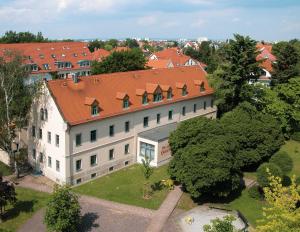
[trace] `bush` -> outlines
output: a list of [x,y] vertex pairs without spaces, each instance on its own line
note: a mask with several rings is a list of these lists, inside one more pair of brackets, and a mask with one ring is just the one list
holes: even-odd
[[295,133],[291,136],[291,140],[292,139],[296,141],[300,141],[300,132],[294,132]]
[[297,177],[295,183],[298,185],[300,185],[300,177]]
[[250,197],[254,199],[261,200],[263,197],[263,195],[259,186],[255,185],[256,186],[253,186],[248,189],[248,193]]
[[292,183],[292,181],[290,177],[285,175],[282,177],[282,185],[286,187],[291,185]]
[[265,163],[261,165],[260,165],[258,169],[257,170],[257,180],[260,186],[263,187],[267,187],[269,184],[269,178],[268,180],[269,174],[267,173],[267,169],[269,169],[269,172],[274,176],[282,177],[282,172],[280,168],[276,164],[272,163]]
[[271,158],[269,162],[272,163],[276,164],[282,171],[285,174],[289,173],[292,170],[293,166],[293,160],[291,158],[287,153],[283,151],[280,151],[271,157]]

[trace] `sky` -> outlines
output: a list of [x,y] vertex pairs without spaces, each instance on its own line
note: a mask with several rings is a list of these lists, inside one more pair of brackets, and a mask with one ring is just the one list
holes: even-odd
[[170,39],[207,37],[211,39],[223,39],[232,38],[234,33],[248,35],[257,40],[274,41],[287,40],[300,37],[300,0],[0,0],[0,35],[4,34],[7,30],[36,32],[41,31],[46,38],[57,39],[69,38],[73,39],[114,38],[155,38]]

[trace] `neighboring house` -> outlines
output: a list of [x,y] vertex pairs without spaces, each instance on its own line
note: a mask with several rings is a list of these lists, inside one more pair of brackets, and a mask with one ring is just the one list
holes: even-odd
[[105,58],[110,55],[110,52],[104,49],[100,48],[98,49],[97,47],[93,53],[92,52],[93,58],[93,60],[95,60],[99,62],[100,62]]
[[[269,86],[271,82],[272,76],[271,74],[273,70],[272,65],[276,62],[276,58],[272,53],[272,45],[270,44],[257,43],[257,49],[259,50],[259,54],[256,58],[257,61],[262,61],[260,65],[262,74],[261,75],[257,81],[257,82],[267,86]],[[250,82],[253,83],[254,81]]]
[[120,52],[128,51],[132,50],[128,47],[116,47],[112,49],[111,52]]
[[171,60],[167,59],[151,60],[151,59],[147,62],[146,66],[149,67],[153,69],[164,68],[173,68],[174,66]]
[[90,75],[90,65],[93,58],[92,54],[87,47],[87,43],[83,42],[52,42],[48,43],[27,43],[5,44],[0,44],[0,56],[2,56],[5,51],[9,51],[15,50],[20,52],[20,54],[24,55],[26,59],[25,64],[31,72],[29,78],[28,82],[29,84],[37,80],[41,79],[45,79],[49,80],[52,79],[53,75],[57,76],[59,78],[66,78],[69,73],[73,73],[79,76],[83,76]]
[[198,66],[192,67],[177,67],[170,69],[163,69],[147,70],[110,74],[105,74],[88,77],[76,77],[58,80],[45,81],[44,92],[34,105],[28,131],[28,148],[29,160],[35,170],[40,171],[47,177],[58,183],[78,184],[138,162],[148,156],[151,160],[151,165],[156,166],[163,165],[171,159],[171,153],[168,141],[169,133],[174,130],[179,122],[199,116],[214,118],[217,110],[213,102],[213,89],[209,87],[205,72]]
[[171,60],[174,66],[174,67],[183,66],[194,66],[199,65],[199,63],[190,57],[186,55],[183,54],[179,48],[167,48],[167,49],[157,52],[153,53],[149,58],[151,60],[159,60],[163,59],[166,60]]
[[197,42],[190,42],[192,41],[185,43],[184,47],[185,49],[188,48],[193,48],[195,50],[199,50],[199,46]]

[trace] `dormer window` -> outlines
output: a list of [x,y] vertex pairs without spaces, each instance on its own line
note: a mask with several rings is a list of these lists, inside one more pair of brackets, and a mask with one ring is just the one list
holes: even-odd
[[157,91],[157,92],[153,94],[153,100],[154,102],[158,102],[162,101],[162,93],[159,91]]
[[125,109],[129,108],[129,104],[130,106],[129,102],[129,98],[125,98],[124,100],[123,98],[123,108]]
[[91,106],[91,114],[92,116],[96,116],[99,115],[99,108],[97,104],[95,104]]
[[36,64],[32,64],[34,65],[31,65],[31,70],[34,71],[38,71],[38,66]]
[[182,96],[186,96],[188,92],[187,91],[187,87],[185,85],[182,89]]
[[167,92],[167,99],[172,99],[172,90],[170,88]]
[[144,93],[142,97],[142,104],[144,105],[148,104],[148,98],[147,93]]
[[47,70],[49,69],[49,64],[43,64],[44,69]]
[[200,86],[200,92],[204,92],[205,91],[205,87],[203,81]]

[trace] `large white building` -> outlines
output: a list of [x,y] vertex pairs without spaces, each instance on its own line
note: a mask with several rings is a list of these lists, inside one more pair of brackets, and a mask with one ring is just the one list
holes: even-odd
[[159,69],[99,75],[95,76],[46,81],[44,87],[44,92],[34,105],[28,131],[28,146],[29,160],[36,170],[40,171],[47,177],[58,183],[78,184],[108,173],[140,161],[146,156],[150,157],[152,166],[158,166],[170,161],[171,153],[168,143],[169,133],[175,129],[178,123],[184,120],[198,116],[215,117],[216,109],[213,104],[213,89],[209,87],[205,72],[199,65],[190,67],[178,67],[170,69]]

